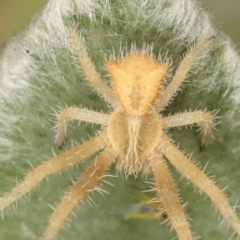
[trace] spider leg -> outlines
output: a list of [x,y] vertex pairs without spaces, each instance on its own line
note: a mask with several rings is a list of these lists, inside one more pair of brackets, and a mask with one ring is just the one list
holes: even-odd
[[76,120],[94,123],[103,125],[107,124],[108,116],[109,115],[85,109],[80,109],[75,107],[71,107],[63,110],[58,114],[57,119],[57,124],[56,128],[57,130],[56,141],[58,144],[58,146],[62,146],[64,142],[67,132],[67,125],[70,120]]
[[158,155],[154,155],[150,158],[150,162],[152,170],[153,171],[156,184],[157,193],[160,200],[163,205],[173,228],[176,230],[179,240],[193,240],[193,238],[182,206],[179,199],[178,194],[173,181],[170,173],[167,166],[162,157]]
[[204,150],[205,147],[211,138],[212,136],[212,131],[214,128],[214,116],[208,112],[200,111],[196,111],[194,112],[188,112],[177,114],[163,118],[163,124],[164,128],[178,127],[180,126],[196,124],[201,124],[200,135],[201,133],[201,139],[200,150]]
[[75,24],[72,29],[70,29],[68,36],[69,41],[75,50],[78,55],[79,60],[82,68],[86,76],[89,81],[105,99],[105,100],[113,106],[117,105],[116,104],[116,98],[114,94],[101,79],[100,75],[99,74],[96,70],[94,65],[88,55],[82,39],[80,38],[78,34],[77,25]]
[[206,176],[202,170],[201,170],[189,159],[174,146],[166,135],[162,136],[165,140],[164,144],[161,145],[161,150],[169,160],[174,167],[184,176],[189,180],[202,191],[206,193],[209,197],[213,203],[216,208],[218,209],[225,219],[240,236],[240,222],[236,214],[229,204],[228,200],[225,194],[215,185],[213,181]]
[[102,133],[95,137],[87,141],[82,144],[76,146],[60,154],[55,156],[38,167],[34,169],[29,173],[25,177],[23,181],[8,193],[0,199],[0,212],[6,207],[24,195],[32,189],[42,181],[48,175],[56,173],[77,163],[83,160],[88,156],[92,155],[94,153],[98,150],[106,146],[107,144],[105,139],[106,133],[104,130]]
[[59,231],[65,223],[67,217],[74,207],[78,205],[83,199],[87,198],[91,191],[95,189],[102,180],[105,173],[108,168],[115,159],[115,155],[110,151],[105,149],[97,158],[95,162],[91,164],[91,165],[74,184],[71,188],[69,192],[66,193],[61,202],[56,208],[52,215],[51,214],[49,225],[45,231],[43,235],[43,240],[54,240],[56,237]]
[[172,79],[168,86],[163,90],[163,92],[158,100],[156,107],[156,109],[158,112],[165,108],[168,105],[169,101],[175,94],[178,90],[181,85],[186,78],[187,74],[190,70],[199,56],[210,46],[210,42],[211,42],[213,38],[206,38],[198,44],[184,57],[176,71],[175,74]]

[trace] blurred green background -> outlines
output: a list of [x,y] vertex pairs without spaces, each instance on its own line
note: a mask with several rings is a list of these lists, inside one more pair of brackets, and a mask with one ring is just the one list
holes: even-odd
[[[0,0],[0,49],[4,47],[9,38],[13,36],[23,29],[28,25],[35,13],[39,12],[43,6],[47,3],[47,0]],[[239,50],[240,48],[240,33],[239,28],[240,16],[239,12],[240,8],[240,0],[230,0],[226,1],[222,0],[202,0],[197,2],[208,12],[214,23],[218,28],[222,30],[231,37],[233,41],[236,45]]]
[[0,49],[3,48],[6,43],[9,39],[20,31],[22,30],[28,25],[35,13],[39,12],[43,6],[47,3],[48,0],[0,0]]
[[231,37],[233,41],[236,45],[239,50],[240,48],[240,27],[239,29],[240,15],[239,13],[240,9],[240,1],[238,0],[230,0],[226,1],[222,0],[201,0],[199,2],[204,9],[208,12],[214,23],[217,28],[223,30],[227,35]]

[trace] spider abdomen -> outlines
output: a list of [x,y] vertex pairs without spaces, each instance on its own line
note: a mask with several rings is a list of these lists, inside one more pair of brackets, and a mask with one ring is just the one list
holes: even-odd
[[160,63],[155,60],[149,55],[141,51],[137,51],[132,53],[124,58],[120,60],[107,61],[106,66],[110,75],[113,87],[116,95],[118,99],[121,103],[124,108],[129,114],[141,116],[147,113],[150,107],[158,98],[168,71],[169,67],[167,64]]
[[142,116],[130,115],[124,110],[120,110],[113,113],[110,118],[108,123],[107,132],[108,137],[111,144],[114,150],[119,155],[119,160],[117,166],[117,170],[126,172],[129,174],[135,174],[139,172],[145,166],[145,162],[149,156],[154,150],[158,144],[161,138],[162,132],[162,124],[161,119],[158,114],[152,111],[147,113]]

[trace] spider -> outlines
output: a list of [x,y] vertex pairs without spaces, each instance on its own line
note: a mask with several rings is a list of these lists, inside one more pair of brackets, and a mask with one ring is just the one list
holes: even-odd
[[110,165],[116,160],[116,171],[123,172],[127,175],[142,173],[146,174],[153,173],[156,193],[179,240],[190,240],[194,239],[172,178],[165,161],[164,155],[180,173],[208,196],[227,222],[231,225],[235,232],[240,235],[240,222],[234,211],[230,206],[227,198],[223,192],[215,185],[213,181],[174,145],[167,132],[169,128],[195,124],[201,125],[201,149],[205,147],[211,137],[214,126],[214,115],[205,111],[199,111],[187,112],[166,117],[159,114],[168,104],[184,81],[187,74],[196,61],[208,48],[213,38],[207,38],[200,42],[183,58],[170,83],[166,86],[165,81],[169,68],[168,64],[159,62],[144,50],[133,50],[120,59],[113,59],[106,61],[106,66],[112,82],[113,90],[108,87],[101,79],[88,55],[82,39],[79,35],[77,25],[70,29],[68,37],[71,46],[78,55],[81,67],[90,83],[113,109],[110,115],[74,107],[66,108],[58,114],[57,134],[56,138],[59,146],[63,145],[66,135],[67,124],[71,120],[84,121],[103,125],[101,132],[96,133],[95,137],[60,154],[53,157],[26,175],[23,181],[0,199],[0,211],[31,190],[47,176],[58,172],[82,161],[87,157],[101,150],[95,160],[73,185],[63,198],[50,217],[48,226],[41,239],[48,240],[56,239],[59,231],[63,226],[71,210],[87,197],[103,180],[106,172]]

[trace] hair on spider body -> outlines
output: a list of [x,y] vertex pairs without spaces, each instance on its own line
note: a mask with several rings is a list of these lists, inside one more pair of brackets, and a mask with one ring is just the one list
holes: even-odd
[[116,167],[117,171],[123,172],[127,175],[136,174],[141,171],[145,173],[152,172],[155,180],[153,190],[157,192],[157,197],[164,208],[164,212],[173,228],[176,232],[179,240],[194,240],[193,236],[176,188],[163,156],[165,156],[181,175],[191,182],[201,191],[205,192],[224,218],[239,236],[240,234],[240,222],[236,214],[229,204],[228,200],[223,191],[218,188],[213,181],[173,144],[171,139],[167,132],[169,128],[195,124],[201,124],[201,144],[203,149],[210,140],[214,126],[214,115],[209,112],[199,110],[182,113],[164,117],[159,114],[169,103],[185,80],[187,74],[199,57],[207,50],[213,38],[206,38],[196,45],[181,61],[171,81],[166,85],[165,80],[169,70],[169,65],[156,60],[145,51],[134,50],[117,60],[113,58],[105,63],[112,82],[113,90],[104,83],[88,55],[82,39],[78,34],[77,26],[74,26],[69,32],[68,38],[79,59],[81,67],[89,82],[114,110],[108,114],[100,113],[95,111],[73,107],[63,109],[58,115],[58,122],[56,128],[57,134],[56,138],[59,146],[63,145],[67,132],[67,126],[70,120],[84,121],[102,125],[103,129],[92,138],[53,157],[26,175],[23,181],[0,199],[0,211],[30,191],[47,176],[61,171],[83,161],[87,157],[101,150],[96,159],[84,172],[65,195],[50,217],[48,226],[41,239],[48,240],[56,239],[59,231],[65,223],[71,210],[85,199],[91,203],[92,201],[89,195],[93,190],[103,192],[98,186],[102,182],[108,168],[117,159]]

